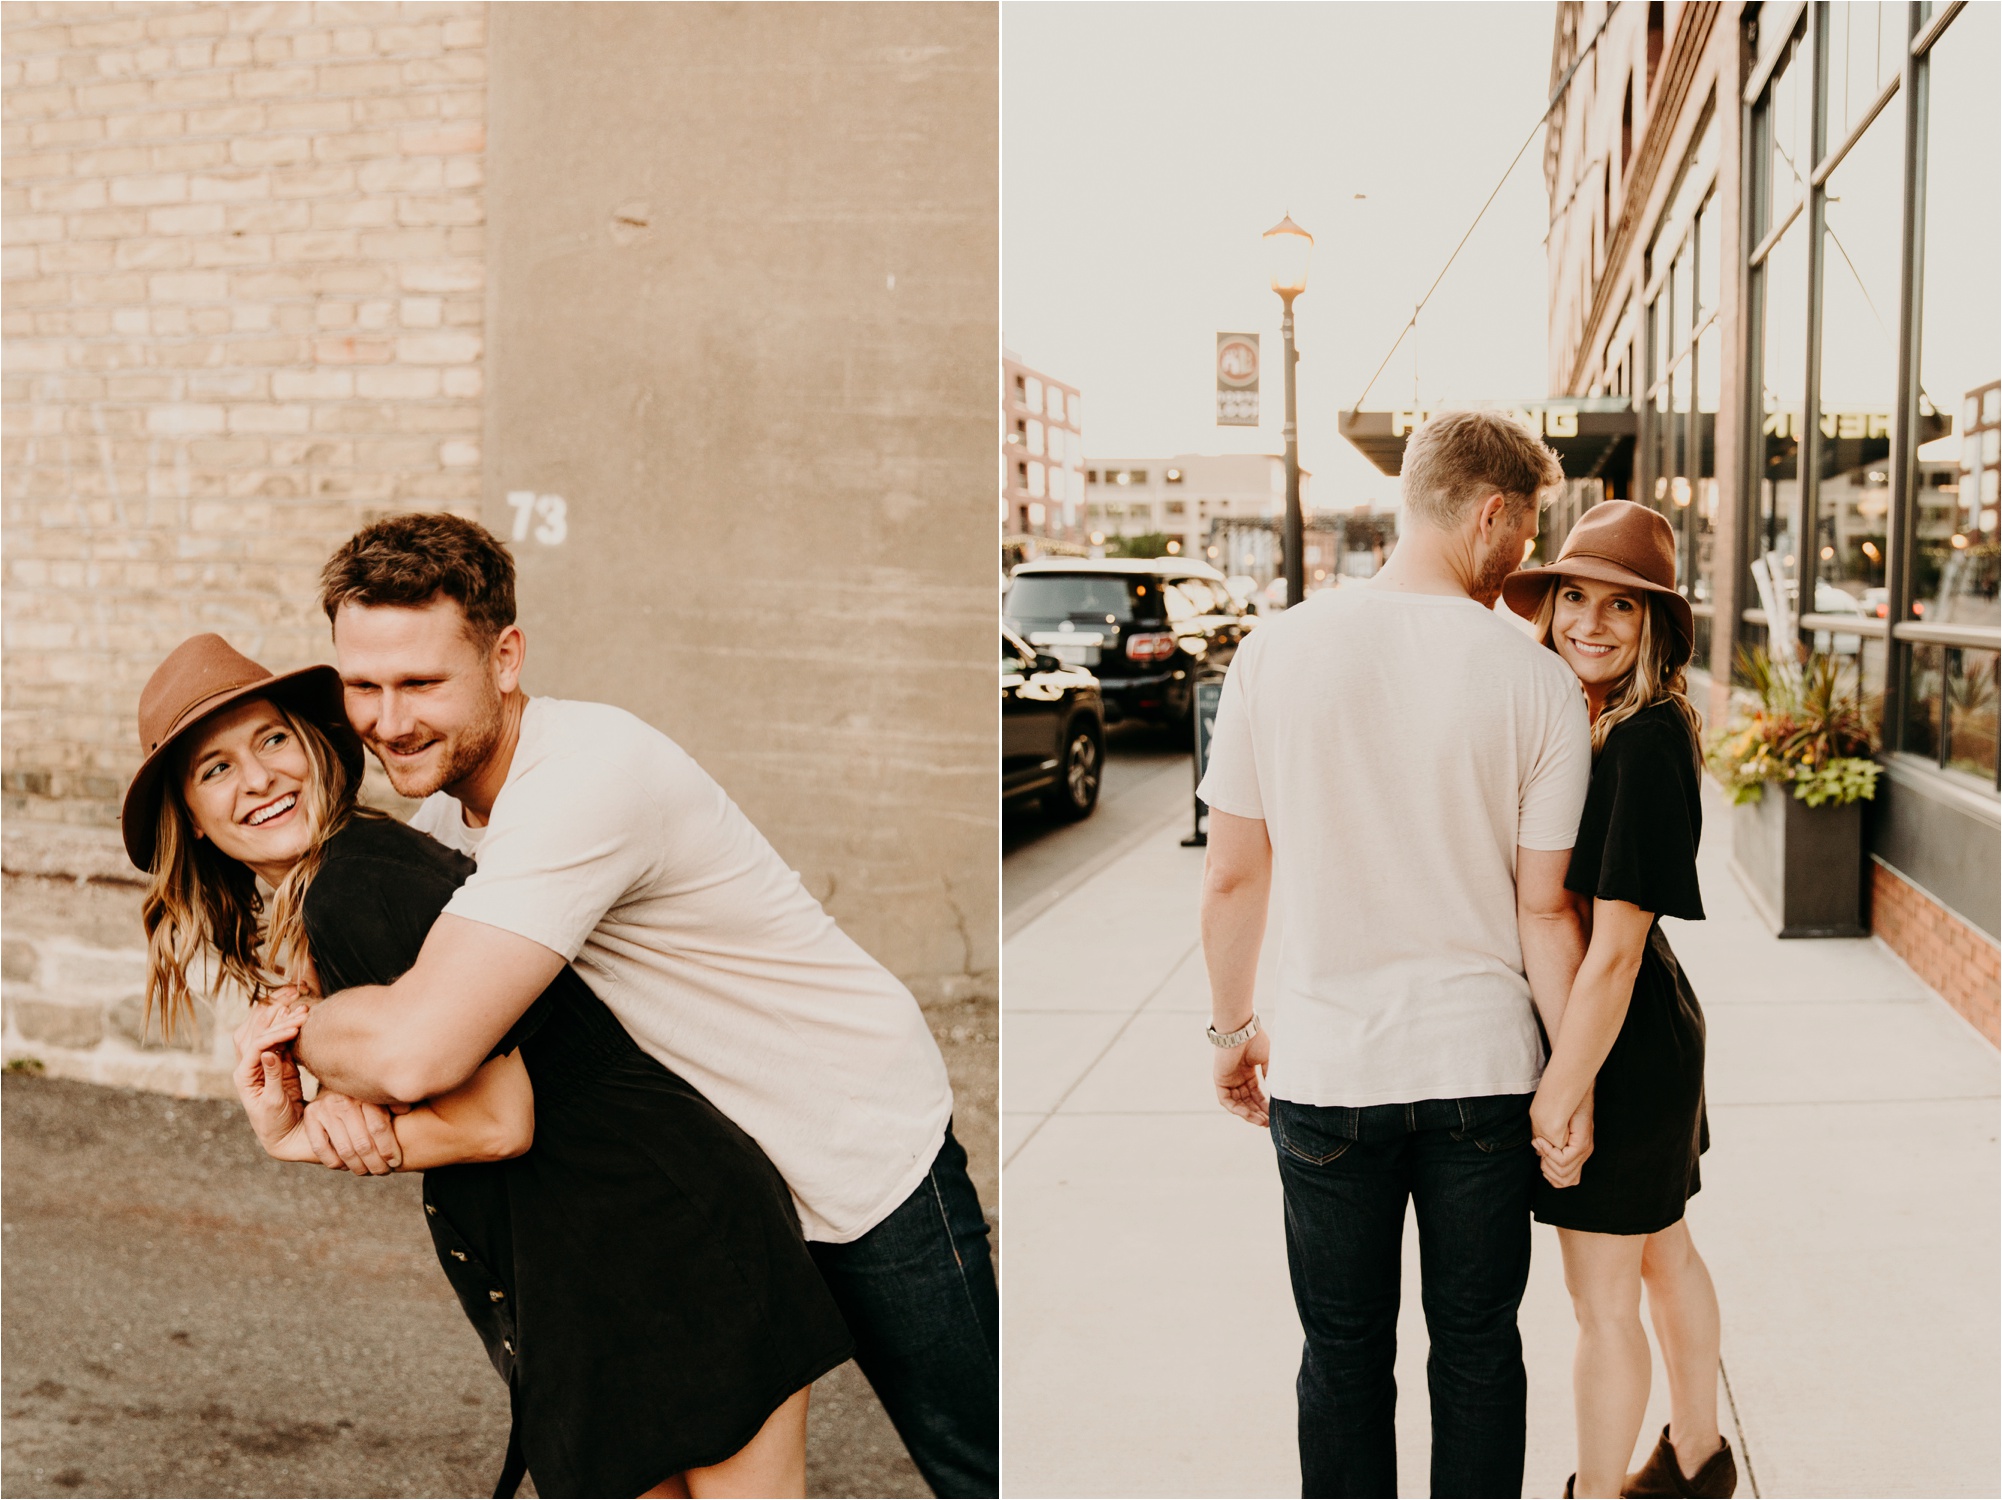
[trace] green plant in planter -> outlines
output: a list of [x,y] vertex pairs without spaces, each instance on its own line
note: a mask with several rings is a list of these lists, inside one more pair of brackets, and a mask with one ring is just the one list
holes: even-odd
[[1755,696],[1756,706],[1735,716],[1730,726],[1711,738],[1705,757],[1713,772],[1738,804],[1759,800],[1767,783],[1791,784],[1794,797],[1812,807],[1873,799],[1880,768],[1870,756],[1871,725],[1858,696],[1843,689],[1841,663],[1831,655],[1815,655],[1795,673],[1783,672],[1763,650],[1738,652],[1738,669]]

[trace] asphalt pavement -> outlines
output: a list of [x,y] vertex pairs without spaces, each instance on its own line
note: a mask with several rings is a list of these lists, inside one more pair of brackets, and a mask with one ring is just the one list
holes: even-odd
[[[507,1396],[434,1260],[414,1175],[365,1180],[265,1158],[232,1102],[184,1100],[30,1076],[7,1075],[0,1104],[4,1151],[4,1338],[0,1338],[0,1492],[8,1496],[478,1496],[490,1494],[506,1448]],[[851,1363],[817,1383],[810,1411],[809,1495],[921,1496],[928,1493],[866,1383]]]
[[1030,800],[1008,807],[1003,822],[1003,940],[1074,890],[1092,875],[1181,812],[1193,829],[1194,793],[1190,732],[1130,721],[1108,729],[1104,773],[1098,805],[1091,815],[1074,823],[1053,818]]

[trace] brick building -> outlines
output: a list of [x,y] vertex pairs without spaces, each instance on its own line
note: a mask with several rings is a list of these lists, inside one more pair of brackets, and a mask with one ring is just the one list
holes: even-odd
[[1003,351],[1001,443],[1001,527],[1009,545],[1026,556],[1035,555],[1053,542],[1070,551],[1081,551],[1085,532],[1080,391],[1026,365],[1012,351]]
[[6,1053],[83,1076],[192,1091],[218,1089],[227,1041],[211,1027],[191,1052],[140,1039],[137,886],[112,827],[135,751],[138,688],[168,648],[206,629],[277,669],[332,657],[314,581],[327,553],[361,524],[394,510],[445,508],[480,519],[515,545],[533,691],[616,701],[658,724],[712,769],[846,927],[926,1002],[968,1105],[992,1095],[995,872],[991,716],[991,520],[963,507],[992,465],[996,15],[990,6],[790,7],[79,3],[0,8],[4,34],[4,781]]

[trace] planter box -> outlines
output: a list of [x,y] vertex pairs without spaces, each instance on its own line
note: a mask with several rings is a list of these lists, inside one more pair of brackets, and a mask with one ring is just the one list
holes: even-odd
[[1810,807],[1794,798],[1785,785],[1768,783],[1758,801],[1732,807],[1733,869],[1764,920],[1779,937],[1859,937],[1869,933],[1866,901],[1863,803]]

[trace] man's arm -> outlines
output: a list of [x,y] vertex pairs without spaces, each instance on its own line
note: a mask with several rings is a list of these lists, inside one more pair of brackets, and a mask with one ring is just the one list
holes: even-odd
[[[1555,1048],[1570,992],[1586,951],[1586,937],[1578,903],[1564,887],[1571,851],[1518,848],[1516,861],[1518,930],[1525,972],[1550,1045]],[[1575,1185],[1592,1147],[1592,1098],[1589,1086],[1570,1114],[1565,1136],[1550,1139],[1555,1150],[1543,1153],[1546,1176],[1558,1187]]]
[[[1202,943],[1212,991],[1213,1026],[1223,1034],[1243,1028],[1253,1013],[1256,976],[1266,923],[1271,880],[1272,852],[1265,822],[1210,809],[1200,916]],[[1233,1113],[1260,1127],[1268,1123],[1268,1103],[1256,1071],[1269,1060],[1269,1040],[1262,1032],[1236,1048],[1215,1048],[1215,1082],[1220,1102]]]
[[531,940],[485,924],[445,914],[432,926],[414,966],[392,985],[358,987],[314,1003],[294,1049],[300,1062],[329,1088],[356,1099],[379,1103],[414,1103],[455,1090],[478,1070],[498,1041],[565,966],[564,956]]
[[1547,1036],[1554,1048],[1570,989],[1587,948],[1577,905],[1564,884],[1572,851],[1518,848],[1516,860],[1517,912],[1520,944],[1527,979]]
[[1626,902],[1602,899],[1594,901],[1592,946],[1577,972],[1567,1006],[1564,1032],[1553,1039],[1553,1051],[1530,1111],[1539,1136],[1550,1141],[1559,1122],[1570,1118],[1589,1097],[1597,1074],[1623,1025],[1653,922],[1653,914]]
[[326,1089],[305,1108],[301,1123],[306,1155],[277,1155],[284,1160],[309,1160],[362,1175],[380,1175],[464,1162],[492,1162],[524,1154],[533,1143],[533,1089],[519,1050],[486,1062],[459,1088],[411,1107],[395,1106],[393,1112]]

